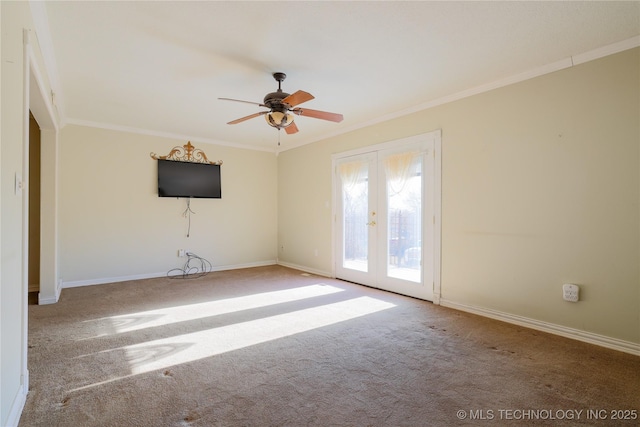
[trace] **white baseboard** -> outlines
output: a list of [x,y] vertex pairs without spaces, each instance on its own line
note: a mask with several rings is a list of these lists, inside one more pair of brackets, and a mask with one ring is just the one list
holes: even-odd
[[25,404],[28,390],[28,382],[22,385],[21,385],[16,395],[10,408],[6,426],[11,427],[17,427]]
[[320,270],[315,269],[304,266],[299,265],[278,260],[277,263],[279,265],[301,271],[310,273],[316,275],[326,277],[333,277],[331,273]]
[[38,304],[40,305],[53,304],[57,303],[60,297],[61,292],[62,288],[62,280],[58,280],[58,281],[55,287],[54,295],[43,295],[43,293],[41,290],[38,294]]
[[112,283],[127,281],[138,280],[146,279],[151,278],[163,277],[167,275],[167,272],[163,272],[161,273],[153,273],[124,276],[101,278],[84,280],[72,281],[63,281],[62,286],[63,289],[77,287],[98,285]]
[[259,267],[266,266],[275,265],[277,264],[276,260],[269,260],[265,261],[261,261],[249,263],[241,264],[229,265],[213,267],[211,271],[221,271],[239,269]]
[[[71,288],[76,287],[98,285],[112,283],[127,281],[139,280],[152,278],[165,277],[167,276],[167,272],[161,272],[157,273],[150,273],[126,276],[121,276],[102,278],[74,281],[62,282],[62,288]],[[277,264],[275,260],[268,260],[266,261],[261,261],[249,263],[218,266],[213,266],[211,271],[221,271],[257,267]]]
[[54,304],[58,302],[59,298],[59,294],[52,296],[43,296],[41,291],[38,295],[38,304],[41,305]]
[[443,299],[440,299],[440,305],[446,307],[475,314],[541,331],[597,345],[611,349],[640,356],[640,344],[609,337],[585,331],[520,316],[489,309],[467,305]]

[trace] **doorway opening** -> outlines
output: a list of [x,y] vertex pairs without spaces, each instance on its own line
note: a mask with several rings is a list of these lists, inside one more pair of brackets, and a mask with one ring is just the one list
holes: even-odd
[[41,193],[40,188],[41,166],[41,136],[40,127],[30,110],[29,115],[29,175],[28,179],[29,187],[28,241],[28,281],[29,303],[37,304],[37,294],[40,290],[40,250],[41,252],[40,240],[41,236],[40,231],[41,207],[40,199]]

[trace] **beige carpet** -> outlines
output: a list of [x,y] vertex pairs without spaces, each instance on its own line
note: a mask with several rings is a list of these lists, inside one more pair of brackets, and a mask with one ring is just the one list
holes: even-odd
[[328,278],[302,275],[300,271],[275,266],[212,273],[196,280],[153,279],[63,290],[59,304],[29,307],[29,352],[30,390],[19,426],[441,426],[466,425],[638,425],[638,420],[612,420],[616,410],[640,411],[640,358],[634,356],[444,308],[429,303]]

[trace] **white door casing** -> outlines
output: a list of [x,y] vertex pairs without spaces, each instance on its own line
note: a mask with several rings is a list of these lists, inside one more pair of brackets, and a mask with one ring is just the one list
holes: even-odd
[[440,251],[440,149],[441,145],[440,130],[425,134],[338,154],[333,156],[334,184],[334,277],[439,303]]

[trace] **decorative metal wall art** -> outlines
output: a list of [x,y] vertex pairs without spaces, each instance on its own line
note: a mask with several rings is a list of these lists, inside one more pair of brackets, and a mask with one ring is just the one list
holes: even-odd
[[158,160],[167,160],[187,162],[198,163],[205,163],[215,165],[221,165],[224,163],[220,160],[216,161],[210,161],[202,150],[196,148],[189,141],[182,147],[178,146],[174,147],[167,156],[159,156],[153,152],[150,153],[151,158]]

